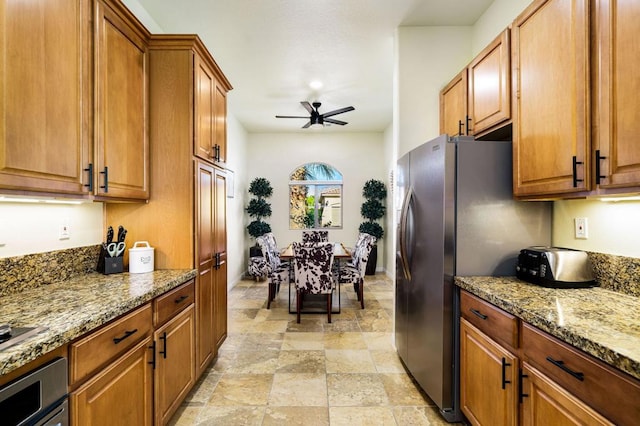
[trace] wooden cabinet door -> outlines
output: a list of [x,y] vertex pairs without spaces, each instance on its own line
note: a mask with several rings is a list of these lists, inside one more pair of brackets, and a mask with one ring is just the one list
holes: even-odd
[[154,388],[156,424],[163,425],[167,423],[195,382],[195,326],[194,305],[192,304],[155,332],[154,337],[156,345],[156,364]]
[[216,151],[214,160],[216,164],[223,166],[226,164],[227,159],[226,152],[227,148],[226,137],[226,117],[227,113],[226,102],[226,90],[220,85],[216,83],[215,90],[215,141]]
[[525,362],[523,362],[523,387],[522,391],[524,395],[522,406],[522,426],[543,426],[552,425],[556,426],[589,425],[614,425],[609,421],[540,372]]
[[216,83],[213,71],[197,54],[194,59],[195,67],[195,100],[194,117],[195,123],[194,138],[194,155],[208,161],[212,161],[215,154],[216,124],[215,120],[216,94]]
[[596,84],[597,136],[595,166],[595,181],[602,188],[612,188],[640,186],[640,144],[636,141],[640,130],[640,108],[638,108],[638,93],[640,93],[640,80],[637,75],[640,64],[640,43],[638,43],[638,23],[640,19],[640,3],[636,1],[602,0],[596,2],[597,36],[597,57],[600,61],[600,67],[596,68],[597,76]]
[[213,305],[214,301],[214,283],[215,249],[214,243],[215,215],[215,202],[214,195],[215,173],[214,168],[200,161],[196,161],[196,248],[197,267],[199,276],[196,285],[196,325],[197,347],[197,370],[201,373],[211,360],[215,354]]
[[485,48],[471,63],[468,67],[468,107],[470,120],[468,134],[478,135],[487,130],[511,118],[511,91],[510,68],[510,30],[506,29]]
[[472,425],[517,425],[517,381],[518,361],[515,356],[481,332],[467,321],[461,317],[460,322],[460,397],[461,409]]
[[590,146],[589,117],[590,111],[589,92],[589,0],[535,0],[515,21],[512,28],[512,61],[514,122],[513,131],[513,151],[514,195],[521,196],[569,193],[590,190]]
[[92,101],[90,57],[91,51],[91,2],[86,0],[34,1],[14,1],[2,0],[0,6],[0,95],[0,188],[7,189],[76,194],[88,193],[89,174],[85,169],[91,160],[92,128]]
[[72,425],[94,426],[101,425],[110,426],[116,423],[124,425],[151,425],[153,417],[152,391],[152,352],[151,337],[147,337],[133,348],[79,388],[70,394],[70,419]]
[[97,1],[95,66],[96,70],[96,147],[95,191],[98,196],[121,198],[142,199],[149,199],[149,145],[147,128],[148,124],[148,50],[144,33],[133,25],[134,17],[125,14],[126,9],[122,6],[117,12],[102,1]]
[[462,72],[455,76],[440,92],[440,133],[452,136],[466,134],[467,124],[467,69],[465,68]]
[[220,347],[227,335],[227,256],[226,211],[226,174],[220,171],[216,171],[215,176],[215,217],[214,248],[216,259],[216,265],[214,268],[214,305],[215,337],[216,346]]

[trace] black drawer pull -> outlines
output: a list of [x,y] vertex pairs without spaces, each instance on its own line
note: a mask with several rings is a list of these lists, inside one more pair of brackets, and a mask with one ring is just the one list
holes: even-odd
[[175,303],[178,304],[182,302],[183,301],[188,298],[188,295],[183,295],[179,297],[174,300]]
[[551,357],[552,356],[549,356],[545,359],[550,362],[564,371],[568,373],[574,377],[575,378],[581,381],[584,381],[584,374],[581,372],[576,372],[572,370],[565,365],[563,361],[556,360]]
[[472,308],[470,308],[470,311],[475,315],[484,320],[485,320],[489,317],[486,315],[485,315],[478,311]]
[[113,338],[114,345],[115,344],[117,344],[126,339],[138,331],[138,329],[136,329],[129,331],[125,331],[124,335],[121,337],[117,337]]
[[511,366],[511,363],[507,363],[506,360],[506,358],[502,357],[502,389],[505,389],[506,385],[511,383],[511,381],[507,380],[506,379],[506,367]]

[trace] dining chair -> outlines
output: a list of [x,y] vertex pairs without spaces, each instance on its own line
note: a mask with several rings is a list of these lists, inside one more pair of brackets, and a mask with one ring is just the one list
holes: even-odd
[[268,279],[269,292],[268,295],[267,309],[270,309],[270,304],[274,299],[279,290],[281,283],[288,282],[290,274],[289,264],[280,261],[279,252],[277,248],[273,249],[275,245],[275,237],[266,235],[255,238],[260,247],[267,266],[266,274]]
[[324,242],[328,242],[328,231],[324,230],[313,230],[311,231],[303,231],[302,236],[302,243]]
[[327,308],[328,322],[331,323],[332,298],[334,287],[332,268],[334,257],[333,250],[335,246],[331,243],[302,243],[293,242],[293,252],[294,256],[293,261],[296,292],[296,301],[297,323],[300,323],[300,316],[302,305],[302,300],[305,294],[326,294],[327,298]]
[[351,262],[347,262],[339,267],[338,278],[341,284],[353,283],[356,293],[361,304],[361,308],[364,309],[364,278],[368,259],[371,251],[377,239],[372,235],[365,233],[360,233],[357,242],[353,249],[352,258]]

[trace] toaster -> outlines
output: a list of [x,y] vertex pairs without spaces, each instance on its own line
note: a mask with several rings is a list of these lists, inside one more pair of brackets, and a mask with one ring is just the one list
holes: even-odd
[[516,267],[516,276],[520,279],[533,284],[554,288],[573,288],[592,287],[597,285],[587,254],[582,251],[556,247],[533,246],[521,250]]

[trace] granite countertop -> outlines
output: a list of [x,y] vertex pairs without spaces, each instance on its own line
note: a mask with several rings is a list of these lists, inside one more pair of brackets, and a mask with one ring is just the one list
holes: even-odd
[[197,275],[195,270],[158,270],[149,273],[135,274],[126,273],[107,275],[92,273],[75,277],[58,283],[43,285],[14,294],[0,297],[0,324],[9,323],[12,327],[35,326],[46,326],[47,330],[16,345],[0,351],[0,375],[4,375],[53,350],[172,289]]
[[575,347],[640,380],[640,298],[598,287],[578,289],[551,289],[530,284],[513,277],[455,277],[456,285],[499,307],[544,331]]

